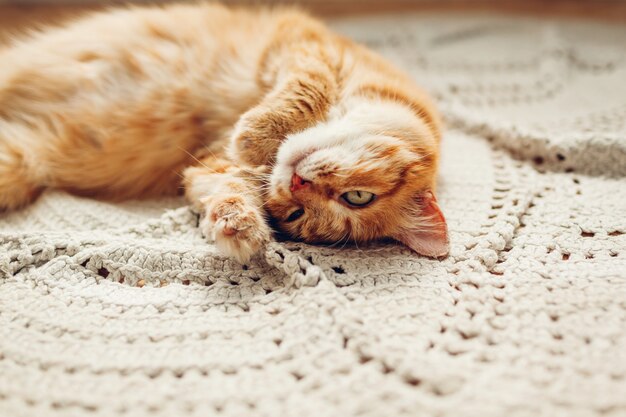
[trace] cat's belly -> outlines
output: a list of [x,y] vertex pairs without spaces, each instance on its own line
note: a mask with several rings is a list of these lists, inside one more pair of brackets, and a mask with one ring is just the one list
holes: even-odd
[[[161,23],[167,15],[149,15],[126,13],[124,25],[118,25],[119,15],[97,17],[61,32],[51,33],[35,42],[0,53],[0,61],[12,63],[0,69],[0,141],[9,141],[33,162],[31,169],[35,182],[84,194],[123,198],[176,192],[182,169],[195,162],[190,155],[209,145],[231,128],[241,114],[257,101],[259,93],[254,76],[257,57],[246,55],[248,51],[256,51],[253,40],[237,51],[237,59],[227,56],[228,39],[220,38],[207,25],[206,15],[185,24],[198,27],[186,34],[183,27],[173,32]],[[207,10],[212,18],[219,19],[219,10]]]

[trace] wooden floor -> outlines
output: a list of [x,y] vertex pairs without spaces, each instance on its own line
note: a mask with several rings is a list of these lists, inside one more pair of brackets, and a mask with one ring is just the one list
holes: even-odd
[[[467,13],[487,11],[510,13],[521,15],[557,16],[565,18],[590,19],[626,23],[626,1],[612,0],[490,0],[334,0],[305,0],[305,8],[322,17],[406,11],[450,11]],[[39,5],[25,5],[19,6],[2,4],[4,0],[0,0],[0,42],[6,39],[10,33],[20,32],[29,27],[50,23],[58,23],[69,17],[77,16],[86,12],[103,8],[90,1],[82,1],[78,4],[63,6]],[[264,3],[258,0],[226,0],[229,4]],[[108,5],[119,3],[114,0],[99,2]]]

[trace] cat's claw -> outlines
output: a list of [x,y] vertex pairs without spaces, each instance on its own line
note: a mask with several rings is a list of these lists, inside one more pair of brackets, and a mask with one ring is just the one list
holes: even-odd
[[228,256],[233,258],[242,263],[248,262],[270,239],[270,231],[257,207],[248,203],[240,196],[233,196],[229,198],[224,198],[208,203],[206,209],[206,214],[200,225],[203,235],[208,239],[214,241],[219,251]]

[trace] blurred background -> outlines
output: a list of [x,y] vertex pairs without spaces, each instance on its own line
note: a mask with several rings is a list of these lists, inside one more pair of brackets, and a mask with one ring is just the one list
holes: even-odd
[[[510,14],[573,17],[626,22],[626,1],[621,0],[451,0],[222,0],[226,4],[296,4],[319,16],[328,17],[410,11],[420,11],[431,12],[435,11],[468,13],[490,11]],[[164,3],[164,1],[134,0],[0,0],[0,41],[10,33],[34,25],[44,23],[55,23],[90,10],[101,9],[107,6],[134,3]]]

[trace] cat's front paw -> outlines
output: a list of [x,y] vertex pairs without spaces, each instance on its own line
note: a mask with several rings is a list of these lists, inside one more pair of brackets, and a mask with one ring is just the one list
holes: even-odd
[[206,214],[200,225],[205,237],[214,241],[221,252],[243,263],[248,261],[270,240],[270,230],[258,208],[250,204],[242,196],[233,196],[229,197],[222,197],[206,202]]
[[255,108],[243,115],[236,125],[231,140],[232,151],[234,157],[248,165],[254,166],[265,165],[273,160],[279,146],[284,138],[284,134],[281,130],[281,123],[276,119],[276,115],[271,112],[265,112],[259,109]]

